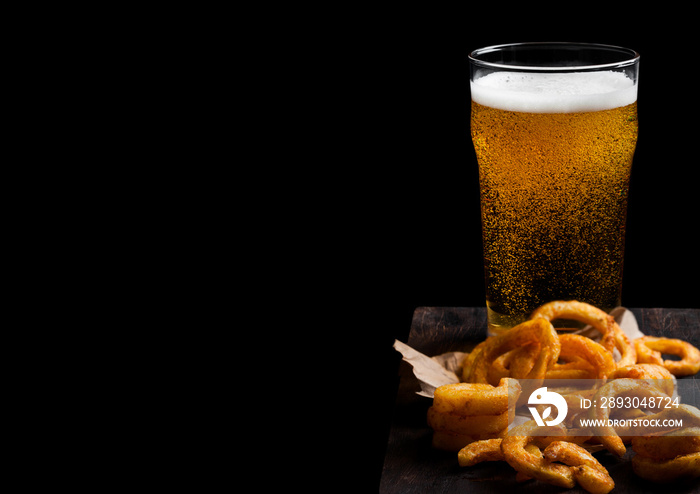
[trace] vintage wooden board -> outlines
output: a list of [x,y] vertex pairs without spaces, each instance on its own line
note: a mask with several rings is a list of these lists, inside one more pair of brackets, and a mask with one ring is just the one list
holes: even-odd
[[[433,400],[415,395],[419,386],[408,365],[402,361],[400,369],[400,383],[380,485],[380,492],[384,494],[399,493],[403,494],[435,492],[446,493],[492,493],[517,491],[521,493],[587,493],[578,487],[569,490],[535,481],[515,483],[515,471],[504,462],[488,462],[465,468],[459,467],[456,453],[434,450],[431,445],[432,430],[426,425],[426,413]],[[484,308],[458,308],[420,307],[414,313],[408,344],[414,348],[430,356],[450,351],[468,351],[486,337],[486,312]],[[648,335],[685,339],[700,348],[700,309],[673,309],[647,308],[632,310],[642,332]],[[626,493],[700,493],[700,482],[676,485],[655,485],[638,477],[632,472],[629,459],[634,454],[629,447],[626,457],[621,460],[604,451],[595,454],[598,460],[608,469],[616,484],[611,494]],[[684,379],[697,379],[693,376]]]

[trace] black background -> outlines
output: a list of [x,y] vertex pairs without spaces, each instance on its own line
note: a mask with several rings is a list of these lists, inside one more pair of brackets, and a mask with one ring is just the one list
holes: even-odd
[[356,467],[369,475],[370,485],[378,486],[398,380],[399,355],[392,349],[393,339],[407,340],[413,311],[420,306],[484,306],[484,295],[477,165],[469,134],[469,85],[468,52],[483,46],[521,41],[571,41],[613,44],[636,49],[641,55],[638,100],[640,133],[633,165],[629,199],[622,304],[629,307],[700,307],[698,299],[697,225],[697,110],[691,42],[692,28],[675,13],[629,11],[619,13],[581,12],[552,15],[508,10],[471,11],[464,15],[420,10],[389,13],[373,24],[374,34],[361,65],[363,75],[352,80],[363,88],[360,109],[369,113],[359,134],[358,170],[366,175],[359,186],[357,207],[368,206],[352,228],[361,238],[352,249],[363,261],[349,264],[348,277],[359,282],[348,310],[360,318],[356,341],[363,343],[365,370],[376,385],[364,400],[367,421],[358,440],[371,447]]

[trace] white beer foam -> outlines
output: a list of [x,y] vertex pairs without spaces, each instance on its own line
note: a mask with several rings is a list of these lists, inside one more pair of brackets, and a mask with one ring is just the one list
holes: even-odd
[[606,110],[628,105],[637,101],[637,85],[623,73],[611,71],[593,72],[547,73],[503,72],[491,73],[472,82],[471,87],[472,100],[482,105],[509,111],[541,113],[562,113]]

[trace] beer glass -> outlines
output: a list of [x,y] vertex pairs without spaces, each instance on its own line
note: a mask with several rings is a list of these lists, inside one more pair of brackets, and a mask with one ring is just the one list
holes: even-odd
[[496,334],[526,320],[536,307],[553,300],[579,300],[608,311],[620,304],[626,213],[630,172],[638,134],[637,97],[639,54],[633,50],[608,45],[569,43],[519,43],[477,49],[470,54],[471,134],[479,166],[482,232],[489,334]]

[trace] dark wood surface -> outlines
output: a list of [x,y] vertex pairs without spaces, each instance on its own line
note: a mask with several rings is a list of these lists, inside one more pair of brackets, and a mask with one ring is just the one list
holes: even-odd
[[[493,493],[514,491],[537,494],[587,492],[577,486],[570,490],[535,481],[516,483],[514,470],[504,462],[486,462],[470,467],[459,467],[456,453],[436,450],[431,446],[432,431],[426,424],[426,413],[433,400],[414,394],[420,388],[408,364],[402,361],[399,368],[400,382],[380,485],[380,493]],[[407,344],[425,354],[431,356],[450,351],[468,351],[486,338],[486,312],[484,308],[420,307],[415,311]],[[700,348],[700,309],[674,309],[646,308],[632,310],[642,332],[648,335],[683,339]],[[629,460],[633,453],[630,447],[624,459],[618,459],[604,450],[594,455],[608,469],[616,485],[611,494],[624,493],[700,493],[700,481],[685,484],[657,485],[644,480],[633,474]],[[696,379],[695,375],[681,379]]]

